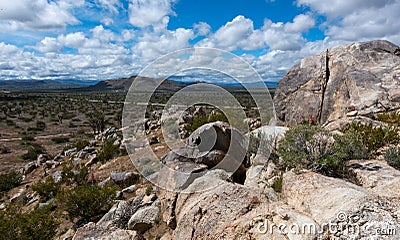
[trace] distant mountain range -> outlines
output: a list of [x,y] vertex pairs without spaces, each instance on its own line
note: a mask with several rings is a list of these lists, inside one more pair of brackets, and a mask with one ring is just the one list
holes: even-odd
[[66,83],[53,80],[0,80],[0,90],[27,90],[48,89],[68,89],[79,88],[83,86],[72,83]]
[[[0,80],[0,90],[15,91],[44,90],[61,90],[86,91],[128,91],[134,80],[138,76],[134,76],[127,78],[123,78],[112,80],[95,81],[73,80]],[[167,79],[158,87],[158,91],[177,91],[196,82],[191,82],[173,81]],[[140,88],[147,89],[154,85],[156,81],[160,81],[160,79],[142,77],[145,81],[141,82]],[[222,87],[233,88],[241,88],[240,84],[223,84]],[[265,84],[269,87],[275,87],[275,84],[267,83]]]

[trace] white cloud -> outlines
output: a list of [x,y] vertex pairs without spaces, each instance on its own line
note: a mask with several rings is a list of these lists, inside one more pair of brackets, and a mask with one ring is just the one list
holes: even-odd
[[351,13],[359,9],[364,9],[373,7],[377,8],[382,7],[394,0],[297,0],[297,6],[307,6],[321,14],[325,15],[329,17],[334,17],[343,16]]
[[129,41],[135,39],[136,35],[136,31],[131,29],[129,31],[128,29],[124,29],[122,32],[122,41]]
[[101,22],[102,23],[106,26],[109,26],[113,24],[114,22],[114,20],[112,18],[106,17],[102,19]]
[[289,32],[302,32],[306,31],[315,26],[315,21],[311,16],[303,14],[300,14],[295,17],[292,23],[286,23],[284,27],[285,30]]
[[96,3],[105,9],[106,9],[112,12],[113,13],[118,14],[119,10],[122,6],[122,3],[118,0],[96,0]]
[[197,23],[193,25],[193,29],[197,36],[207,36],[211,31],[211,26],[208,24],[204,22],[201,22]]
[[355,0],[351,1],[345,0],[297,0],[297,5],[308,6],[312,10],[327,17],[329,19],[323,25],[325,29],[325,35],[331,39],[344,40],[349,42],[354,41],[365,41],[375,39],[386,39],[398,44],[400,43],[400,32],[397,30],[400,29],[400,23],[398,20],[400,9],[400,0]]
[[15,54],[21,51],[16,46],[4,43],[5,42],[0,42],[0,56],[6,56],[11,54]]
[[83,32],[75,32],[77,33],[72,33],[65,35],[61,35],[57,38],[60,43],[64,46],[72,48],[78,48],[84,46],[87,39],[84,34]]
[[38,43],[34,48],[39,51],[42,52],[48,53],[51,52],[57,52],[61,50],[62,48],[62,46],[59,41],[55,38],[50,37],[46,37]]
[[158,1],[150,0],[131,0],[129,4],[129,22],[133,25],[142,28],[147,27],[153,25],[157,25],[166,21],[166,16],[174,13],[171,8],[171,0],[156,0]]
[[399,45],[400,35],[399,31],[400,27],[399,15],[400,11],[400,1],[398,1],[377,9],[373,8],[361,9],[343,17],[340,24],[327,27],[326,35],[334,39],[339,39],[351,41],[355,41],[375,39],[386,39],[394,41]]
[[285,23],[279,22],[275,23],[268,19],[265,19],[263,27],[260,29],[254,29],[253,21],[242,16],[238,16],[231,21],[227,23],[219,29],[213,34],[207,38],[199,42],[197,46],[221,48],[230,51],[241,49],[246,50],[254,50],[264,48],[267,46],[273,50],[298,50],[306,41],[302,36],[302,32],[307,30],[315,24],[312,19],[312,18],[306,15],[299,15],[294,18],[293,23]]
[[0,9],[2,9],[0,16],[0,25],[4,30],[11,29],[50,29],[65,28],[67,24],[76,24],[80,22],[69,12],[71,8],[82,5],[84,1],[83,0],[71,1],[57,1],[37,0],[14,0],[10,1],[0,1]]
[[[223,26],[217,30],[214,34],[198,43],[197,46],[204,47],[210,47],[221,48],[226,50],[231,51],[235,50],[239,48],[253,49],[263,47],[263,42],[258,41],[258,44],[254,44],[254,41],[252,42],[247,41],[255,31],[254,32],[254,28],[253,21],[240,15],[235,17],[232,21],[228,22]],[[253,40],[257,40],[253,35]]]
[[101,25],[100,25],[90,30],[92,32],[93,36],[93,38],[98,39],[104,42],[107,42],[116,40],[116,37],[112,31],[104,29],[105,28]]
[[184,48],[190,47],[189,41],[195,37],[193,30],[189,29],[179,28],[173,31],[166,30],[162,33],[154,32],[144,32],[143,36],[139,37],[138,41],[132,48],[133,55],[138,59],[145,61],[150,61],[162,55]]

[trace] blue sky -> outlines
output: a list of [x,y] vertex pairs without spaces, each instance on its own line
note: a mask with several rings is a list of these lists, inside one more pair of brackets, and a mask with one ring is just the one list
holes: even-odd
[[400,0],[214,0],[48,0],[15,0],[0,2],[0,80],[23,79],[66,79],[95,80],[110,79],[135,75],[155,59],[170,52],[189,47],[211,47],[229,51],[240,56],[252,65],[260,74],[265,81],[277,81],[297,62],[301,59],[338,45],[354,42],[376,39],[385,39],[400,45],[400,22],[397,17],[400,10]]

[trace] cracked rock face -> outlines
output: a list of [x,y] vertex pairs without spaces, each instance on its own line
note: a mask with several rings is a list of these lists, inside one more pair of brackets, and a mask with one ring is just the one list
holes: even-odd
[[280,82],[274,97],[274,102],[278,120],[288,126],[296,125],[304,119],[312,117],[322,124],[332,124],[337,121],[342,122],[354,118],[369,118],[372,114],[400,108],[400,47],[386,41],[379,40],[336,47],[323,52],[317,55],[304,59],[290,70]]

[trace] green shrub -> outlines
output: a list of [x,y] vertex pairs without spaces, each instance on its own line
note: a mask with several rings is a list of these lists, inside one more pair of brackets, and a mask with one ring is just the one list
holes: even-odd
[[38,193],[42,202],[45,202],[53,198],[55,198],[61,186],[60,185],[60,184],[54,182],[54,180],[52,177],[48,177],[44,182],[37,182],[36,184],[32,185],[32,190]]
[[218,113],[211,114],[209,118],[208,117],[208,122],[214,122],[218,121],[229,122],[226,116],[221,112],[216,112]]
[[6,119],[6,122],[7,126],[16,126],[16,123],[13,121],[9,119]]
[[0,145],[0,154],[6,154],[11,153],[10,149],[4,146]]
[[153,188],[151,185],[147,187],[145,191],[145,195],[149,196],[153,190]]
[[23,141],[35,141],[35,138],[31,135],[25,135],[21,138],[22,140]]
[[399,170],[400,170],[400,147],[390,147],[385,153],[384,157],[388,164],[393,167]]
[[69,142],[71,140],[67,137],[55,137],[57,138],[52,138],[52,141],[56,144],[60,144]]
[[55,236],[58,225],[59,227],[59,222],[56,221],[54,217],[50,215],[49,209],[36,209],[30,212],[26,213],[22,213],[21,210],[15,208],[15,207],[11,207],[4,211],[0,211],[0,225],[1,239],[14,240],[44,240],[51,239]]
[[85,222],[94,221],[98,219],[101,215],[105,213],[110,209],[113,204],[113,201],[116,197],[115,188],[106,186],[102,188],[96,185],[90,185],[86,184],[84,185],[78,186],[72,189],[61,191],[57,196],[58,201],[59,205],[63,210],[67,212],[71,220],[78,218]]
[[312,170],[328,176],[339,177],[347,177],[349,171],[345,165],[344,160],[349,157],[343,154],[347,151],[342,151],[339,144],[335,144],[333,135],[328,131],[321,128],[322,127],[307,125],[300,125],[289,130],[285,133],[285,137],[281,140],[277,151],[283,160],[283,167],[290,168],[295,168],[296,170],[305,169],[310,169]]
[[36,131],[41,131],[45,130],[46,126],[45,122],[39,121],[37,121],[36,124]]
[[87,167],[81,167],[77,166],[75,170],[74,167],[71,163],[66,163],[63,165],[62,172],[62,182],[67,184],[68,185],[76,184],[78,185],[82,185],[87,184],[88,174],[89,176],[89,171]]
[[12,189],[19,186],[21,184],[22,180],[22,175],[14,171],[12,171],[12,172],[0,174],[0,195],[2,195]]
[[199,115],[194,118],[192,124],[187,126],[186,129],[186,130],[190,132],[190,133],[195,131],[198,128],[205,124],[213,122],[220,121],[228,122],[228,120],[226,116],[222,113],[214,113],[216,114],[212,114],[209,118],[207,116]]
[[65,147],[64,150],[65,151],[69,149],[76,148],[78,152],[79,151],[83,149],[90,144],[89,141],[85,140],[80,140],[74,143],[75,144],[70,144]]
[[80,140],[76,142],[73,146],[78,149],[76,150],[79,151],[83,149],[90,144],[89,141],[85,140]]
[[367,159],[370,155],[368,150],[366,146],[365,147],[362,141],[362,137],[360,133],[353,131],[347,131],[345,134],[341,135],[335,135],[333,136],[335,140],[334,151],[335,149],[335,154],[344,160],[359,159]]
[[377,116],[377,120],[382,122],[389,123],[389,124],[399,126],[400,124],[400,114],[395,113],[397,112],[392,112],[390,113],[386,113],[378,114]]
[[33,121],[33,118],[19,117],[18,119],[24,122],[28,123]]
[[344,130],[345,133],[351,131],[358,133],[364,146],[368,149],[368,151],[372,153],[381,148],[389,144],[398,144],[400,141],[400,137],[398,133],[398,129],[393,127],[388,128],[379,126],[374,126],[372,123],[368,124],[357,123],[353,123]]
[[22,159],[25,160],[36,160],[39,154],[42,154],[46,152],[44,147],[39,144],[35,143],[30,143],[30,145],[28,147],[28,151],[27,153],[22,155]]
[[103,163],[115,157],[119,154],[119,146],[115,145],[114,144],[115,139],[109,139],[104,142],[102,149],[97,156],[98,160]]
[[283,176],[281,175],[276,178],[275,179],[271,187],[275,192],[280,192],[278,193],[282,192],[283,182]]

